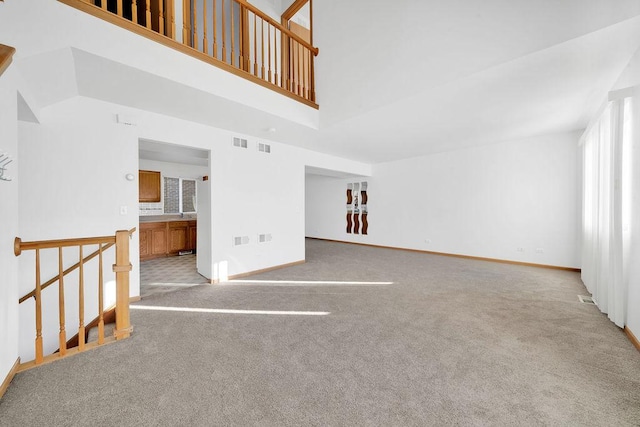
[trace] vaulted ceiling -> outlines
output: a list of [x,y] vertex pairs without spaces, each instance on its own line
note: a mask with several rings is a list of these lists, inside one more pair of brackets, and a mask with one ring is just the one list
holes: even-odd
[[[19,60],[22,77],[31,84],[32,94],[44,107],[73,96],[85,96],[143,109],[340,156],[376,163],[551,133],[583,129],[640,46],[640,0],[448,0],[402,0],[384,3],[378,0],[315,0],[313,4],[314,43],[321,51],[316,60],[316,84],[319,109],[317,125],[289,120],[286,116],[261,111],[180,83],[74,48],[39,53]],[[277,133],[266,133],[267,128],[277,128]]]
[[548,133],[583,129],[606,98],[607,93],[640,45],[640,1],[561,0],[413,1],[386,2],[359,0],[347,1],[327,0],[314,2],[314,42],[321,48],[317,63],[318,100],[321,106],[320,125],[323,148],[348,157],[357,157],[377,162]]

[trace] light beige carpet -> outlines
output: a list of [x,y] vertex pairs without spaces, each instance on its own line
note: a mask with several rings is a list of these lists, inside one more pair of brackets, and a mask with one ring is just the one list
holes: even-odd
[[[457,425],[527,425],[634,426],[640,425],[640,355],[621,331],[593,306],[580,303],[577,295],[586,293],[577,273],[461,259],[311,240],[307,242],[307,264],[250,277],[250,281],[219,285],[202,285],[146,298],[132,310],[133,338],[18,375],[0,404],[0,426],[67,425],[71,426],[144,425],[323,426],[368,425],[392,426]],[[273,311],[308,312],[296,314],[277,314]]]

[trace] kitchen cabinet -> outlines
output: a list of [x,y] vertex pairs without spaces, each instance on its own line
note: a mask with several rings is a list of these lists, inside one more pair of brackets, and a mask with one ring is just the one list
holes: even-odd
[[161,202],[161,173],[155,171],[139,170],[139,202]]
[[151,240],[150,235],[150,231],[144,229],[141,225],[139,232],[139,249],[140,259],[145,259],[149,257],[151,253],[150,248]]
[[151,255],[165,255],[167,252],[167,236],[165,227],[157,227],[151,229]]
[[140,226],[139,240],[140,238],[140,259],[149,259],[161,256],[166,256],[167,252],[167,241],[166,222],[155,222],[151,223],[142,223]]
[[161,222],[144,222],[140,223],[139,241],[140,243],[140,260],[145,260],[162,257],[178,255],[180,251],[191,250],[195,250],[196,246],[197,232],[197,221],[163,221]]
[[189,237],[188,242],[188,250],[192,250],[194,251],[196,250],[197,242],[197,223],[196,221],[192,221],[189,223],[188,232]]
[[168,235],[169,247],[168,251],[170,255],[176,254],[180,252],[188,249],[188,243],[189,238],[188,229],[188,222],[184,221],[177,221],[173,222],[168,222]]

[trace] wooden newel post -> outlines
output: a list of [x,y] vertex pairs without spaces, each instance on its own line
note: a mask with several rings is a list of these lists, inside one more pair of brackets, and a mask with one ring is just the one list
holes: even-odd
[[113,265],[113,270],[116,274],[116,326],[114,335],[117,340],[129,337],[133,329],[130,323],[129,294],[129,273],[132,269],[129,256],[129,240],[130,236],[129,231],[124,230],[116,231],[116,264]]

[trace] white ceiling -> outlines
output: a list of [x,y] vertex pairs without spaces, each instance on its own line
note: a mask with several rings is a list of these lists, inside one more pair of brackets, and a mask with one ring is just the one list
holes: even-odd
[[[637,48],[640,40],[640,17],[573,39],[457,79],[434,86],[426,84],[419,90],[417,84],[412,93],[381,106],[351,115],[354,110],[362,108],[353,104],[339,107],[348,118],[331,124],[320,124],[329,136],[324,142],[347,157],[354,157],[361,150],[370,161],[376,162],[457,149],[470,146],[525,138],[536,135],[583,129],[604,100],[607,94]],[[364,98],[369,93],[360,87]]]
[[588,120],[606,98],[606,94],[640,45],[640,1],[580,0],[468,0],[430,1],[402,0],[390,3],[377,0],[314,1],[314,41],[320,48],[317,64],[318,101],[321,107],[320,123],[323,148],[342,155],[372,162],[380,162],[541,134],[585,128]]
[[323,122],[330,123],[352,117],[428,89],[442,86],[543,50],[589,34],[634,17],[640,14],[640,2],[636,0],[450,0],[446,1],[424,0],[399,0],[391,3],[378,0],[324,0],[314,2],[314,42],[320,47],[321,53],[317,60],[319,95],[321,105],[329,110],[322,115]]
[[310,166],[306,165],[305,168],[305,173],[308,175],[318,175],[326,177],[339,178],[361,178],[362,176],[341,171],[333,170],[322,168]]
[[142,159],[166,162],[192,165],[205,166],[209,166],[209,151],[183,146],[164,143],[142,139],[139,139],[139,158]]
[[[640,45],[640,0],[459,0],[437,1],[401,0],[384,3],[378,0],[316,0],[313,5],[314,42],[320,49],[316,67],[320,128],[313,129],[193,88],[75,49],[65,52],[44,53],[21,61],[24,78],[33,84],[43,107],[68,97],[81,95],[164,114],[327,153],[374,163],[549,133],[583,129]],[[268,128],[277,128],[277,133],[267,133]]]

